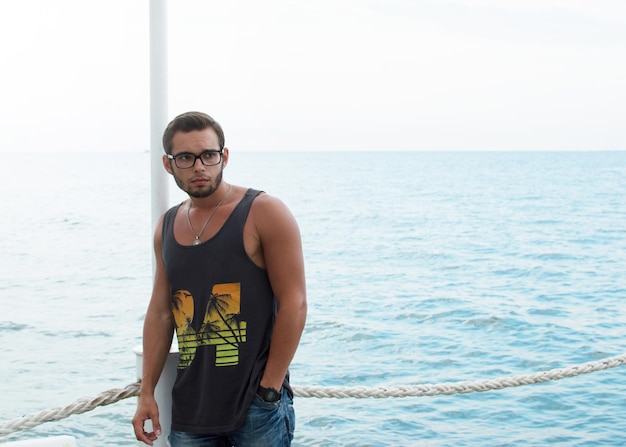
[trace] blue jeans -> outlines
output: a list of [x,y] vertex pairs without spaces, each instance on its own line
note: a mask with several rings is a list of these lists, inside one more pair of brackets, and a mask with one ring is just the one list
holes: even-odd
[[217,434],[198,434],[172,430],[168,438],[171,447],[289,447],[293,438],[295,426],[295,415],[292,398],[288,394],[284,388],[281,393],[281,399],[274,403],[269,403],[256,396],[249,409],[244,424],[239,428],[232,432]]

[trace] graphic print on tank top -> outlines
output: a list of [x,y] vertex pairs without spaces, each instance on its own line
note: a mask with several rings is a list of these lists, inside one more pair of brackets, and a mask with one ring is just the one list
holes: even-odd
[[196,308],[194,298],[188,290],[178,290],[173,293],[171,301],[172,310],[175,322],[180,356],[178,368],[183,369],[188,367],[193,362],[197,349],[202,346],[215,346],[216,352],[215,367],[237,366],[239,362],[239,344],[246,342],[247,323],[240,320],[240,283],[226,283],[214,285],[207,303],[202,324],[197,333],[192,326],[192,322]]

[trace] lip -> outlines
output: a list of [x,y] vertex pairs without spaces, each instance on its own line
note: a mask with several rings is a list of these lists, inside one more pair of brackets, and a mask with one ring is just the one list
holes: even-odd
[[205,184],[209,183],[209,179],[203,178],[195,178],[197,179],[192,179],[191,182],[193,184],[202,186],[203,185],[207,185]]

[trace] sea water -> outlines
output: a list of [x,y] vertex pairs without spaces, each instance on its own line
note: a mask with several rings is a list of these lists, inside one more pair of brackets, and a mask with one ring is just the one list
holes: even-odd
[[[305,255],[309,309],[307,325],[291,369],[294,386],[395,386],[495,379],[580,364],[626,353],[626,152],[547,153],[528,152],[283,153],[233,152],[224,177],[227,181],[264,190],[284,200],[300,223]],[[152,272],[149,153],[32,154],[15,166],[6,158],[0,185],[0,422],[63,405],[135,382],[136,376],[133,348],[141,343],[142,322],[150,293]],[[297,425],[294,446],[614,446],[626,444],[626,369],[616,368],[552,382],[463,395],[376,399],[296,398]],[[80,446],[136,446],[130,422],[137,402],[133,398],[8,436],[9,441],[62,434],[75,435]],[[171,182],[169,204],[185,199]]]

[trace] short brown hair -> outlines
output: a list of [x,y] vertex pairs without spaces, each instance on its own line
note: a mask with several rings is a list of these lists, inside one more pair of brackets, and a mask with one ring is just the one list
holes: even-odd
[[225,140],[224,133],[219,123],[207,114],[200,112],[187,112],[177,116],[169,123],[164,132],[163,137],[163,146],[166,154],[172,154],[172,143],[173,137],[176,132],[182,132],[201,131],[207,128],[213,128],[217,134],[220,147],[219,148],[220,150],[224,148],[225,144]]

